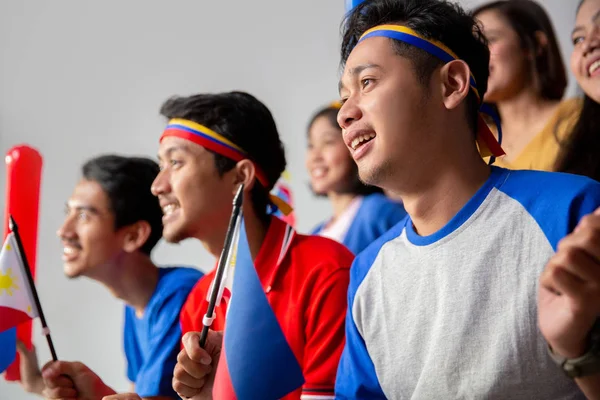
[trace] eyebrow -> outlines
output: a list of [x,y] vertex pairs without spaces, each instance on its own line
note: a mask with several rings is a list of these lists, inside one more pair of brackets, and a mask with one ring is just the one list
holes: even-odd
[[[599,10],[592,16],[591,20],[592,22],[596,22],[599,18],[600,20],[600,10]],[[584,30],[584,27],[579,25],[580,26],[575,26],[571,34],[572,35],[579,31]]]
[[[376,64],[362,64],[350,69],[348,73],[354,77],[358,75],[365,70],[371,68],[381,69],[381,66],[380,66]],[[342,80],[340,79],[339,83],[338,84],[338,92],[340,92],[344,87]]]
[[66,204],[65,202],[65,207],[69,210],[74,209],[77,211],[87,211],[93,214],[99,215],[101,214],[99,210],[95,207],[87,205],[78,205],[72,206],[67,202]]
[[[190,153],[190,151],[188,147],[184,145],[175,145],[168,148],[164,151],[164,156],[166,157],[170,156],[173,152],[181,151],[183,152]],[[157,155],[158,160],[162,159],[160,154]]]

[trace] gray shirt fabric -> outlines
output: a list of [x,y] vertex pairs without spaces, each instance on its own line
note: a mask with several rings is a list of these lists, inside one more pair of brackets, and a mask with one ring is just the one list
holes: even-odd
[[419,237],[408,219],[359,256],[353,266],[349,295],[347,342],[338,373],[337,398],[440,399],[576,399],[585,398],[573,380],[567,378],[548,356],[546,343],[537,326],[537,296],[539,276],[554,251],[558,240],[570,232],[580,217],[600,206],[600,185],[587,179],[565,175],[524,171],[515,172],[494,168],[487,183],[445,228],[431,236]]

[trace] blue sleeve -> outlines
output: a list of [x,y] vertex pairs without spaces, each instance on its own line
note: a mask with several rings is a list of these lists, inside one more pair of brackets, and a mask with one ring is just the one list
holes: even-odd
[[167,396],[178,398],[172,387],[173,372],[180,347],[181,331],[179,321],[180,310],[188,295],[188,291],[180,290],[170,294],[157,309],[155,314],[151,320],[150,326],[151,340],[148,344],[147,355],[145,360],[139,371],[135,382],[136,392],[140,397]]
[[340,361],[338,368],[335,389],[335,398],[347,400],[354,399],[386,399],[380,386],[378,380],[373,363],[369,355],[364,341],[357,329],[352,316],[350,298],[346,318],[346,325],[345,329],[346,339],[346,343]]
[[382,246],[400,234],[404,228],[407,220],[406,218],[396,224],[396,226],[380,237],[362,252],[355,260],[351,268],[345,331],[346,335],[346,343],[342,354],[337,373],[335,392],[335,399],[386,399],[378,380],[374,364],[368,352],[366,344],[357,327],[353,317],[353,311],[355,296],[358,289],[376,258]]
[[365,197],[359,210],[348,230],[343,242],[354,254],[359,254],[373,242],[392,228],[407,215],[402,204],[392,201],[382,194],[376,193]]
[[130,313],[127,305],[124,310],[124,324],[123,339],[124,349],[127,367],[127,376],[130,382],[135,382],[140,365],[140,351],[132,324]]
[[544,233],[555,251],[559,241],[572,232],[582,218],[586,215],[594,212],[600,205],[600,183],[586,177],[562,173],[552,173],[536,171],[517,171],[516,179],[509,179],[501,186],[500,190],[521,203],[538,224]]

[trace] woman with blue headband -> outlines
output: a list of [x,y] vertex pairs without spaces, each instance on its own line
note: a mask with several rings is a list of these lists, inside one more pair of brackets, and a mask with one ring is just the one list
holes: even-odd
[[406,216],[402,205],[386,197],[379,188],[366,185],[359,180],[357,167],[343,141],[340,128],[336,120],[340,104],[334,103],[319,110],[311,119],[308,129],[308,149],[306,155],[306,167],[309,173],[312,191],[319,196],[327,196],[333,208],[333,216],[315,228],[313,234],[328,237],[343,244],[355,254],[359,253],[380,236]]

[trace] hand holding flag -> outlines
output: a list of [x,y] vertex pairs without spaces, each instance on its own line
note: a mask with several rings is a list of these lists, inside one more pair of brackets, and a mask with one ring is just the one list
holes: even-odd
[[208,333],[204,348],[200,348],[198,332],[189,332],[184,335],[182,341],[184,347],[179,354],[177,359],[178,361],[174,370],[173,389],[177,392],[180,397],[185,398],[197,399],[212,398],[213,385],[218,362],[220,355],[222,346],[223,336],[222,332],[216,332],[211,330]]

